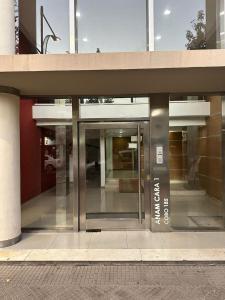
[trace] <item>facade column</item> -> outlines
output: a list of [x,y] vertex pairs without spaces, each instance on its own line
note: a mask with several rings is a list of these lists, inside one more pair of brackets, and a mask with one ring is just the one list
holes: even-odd
[[150,136],[151,144],[150,159],[151,169],[150,173],[151,181],[151,214],[152,224],[151,229],[155,232],[170,231],[170,182],[168,161],[169,149],[169,94],[150,94]]
[[15,52],[15,23],[14,4],[14,0],[4,0],[0,1],[0,54],[14,54]]
[[20,143],[19,120],[19,96],[17,91],[10,89],[0,87],[0,247],[7,247],[19,241],[21,236],[21,217],[20,184]]
[[[20,240],[21,234],[21,217],[20,184],[20,154],[19,109],[19,92],[12,88],[0,87],[0,247],[10,246]],[[14,0],[4,0],[0,2],[0,55],[11,54],[15,54],[15,25]]]

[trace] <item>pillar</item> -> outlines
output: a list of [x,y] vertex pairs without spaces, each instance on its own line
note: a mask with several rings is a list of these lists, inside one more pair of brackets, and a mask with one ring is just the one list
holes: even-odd
[[155,232],[163,232],[170,231],[170,184],[168,160],[169,150],[169,144],[168,140],[169,130],[169,94],[150,94],[150,134],[151,146],[150,157],[151,169],[150,173],[151,179],[151,212],[152,224],[151,229]]
[[[20,240],[21,234],[21,223],[20,190],[20,151],[19,120],[19,92],[12,88],[4,87],[0,87],[0,247],[10,246]],[[2,0],[0,3],[0,55],[13,54],[15,53],[15,27],[14,4],[14,0]]]
[[0,3],[0,54],[14,54],[15,52],[15,27],[14,4],[14,0],[1,0]]
[[67,223],[68,204],[69,184],[69,158],[68,145],[67,128],[65,124],[60,126],[56,126],[56,226],[61,227],[65,226]]
[[[73,97],[72,102],[72,122],[73,142],[73,162],[74,190],[74,229],[75,231],[79,231],[79,229],[83,229],[82,227],[80,228],[80,224],[85,224],[85,221],[82,220],[85,219],[85,215],[80,215],[80,211],[79,194],[80,196],[79,185],[79,146],[78,142],[79,136],[78,129],[79,113],[80,115],[79,98],[77,97]],[[85,140],[80,139],[80,144],[84,145],[85,141]]]
[[19,120],[19,99],[18,92],[12,89],[0,87],[0,247],[7,247],[19,241],[21,236],[21,222],[20,189],[20,143]]

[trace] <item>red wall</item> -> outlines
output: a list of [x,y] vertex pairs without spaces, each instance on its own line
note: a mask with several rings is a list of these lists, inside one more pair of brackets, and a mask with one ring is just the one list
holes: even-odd
[[41,130],[36,126],[36,122],[32,118],[32,106],[34,102],[33,100],[27,100],[21,99],[20,112],[20,128],[21,162],[21,199],[22,203],[37,195],[41,193],[41,138]]

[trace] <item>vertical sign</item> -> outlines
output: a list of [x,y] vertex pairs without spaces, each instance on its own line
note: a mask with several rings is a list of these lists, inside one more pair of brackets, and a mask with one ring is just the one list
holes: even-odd
[[169,95],[163,94],[155,94],[150,96],[150,123],[151,154],[150,159],[151,163],[151,225],[152,231],[159,232],[166,231],[170,231],[170,189],[169,180],[168,157],[168,145],[169,123]]

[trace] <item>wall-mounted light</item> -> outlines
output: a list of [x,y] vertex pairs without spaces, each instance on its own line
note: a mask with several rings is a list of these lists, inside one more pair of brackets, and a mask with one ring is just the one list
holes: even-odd
[[[44,9],[42,5],[40,8],[41,27],[41,54],[43,54],[47,53],[47,50],[48,42],[50,38],[54,41],[56,42],[60,40],[61,40],[60,37],[57,36],[53,30],[46,17],[44,13]],[[49,28],[52,33],[51,35],[46,35],[44,39],[44,21],[45,21]]]

